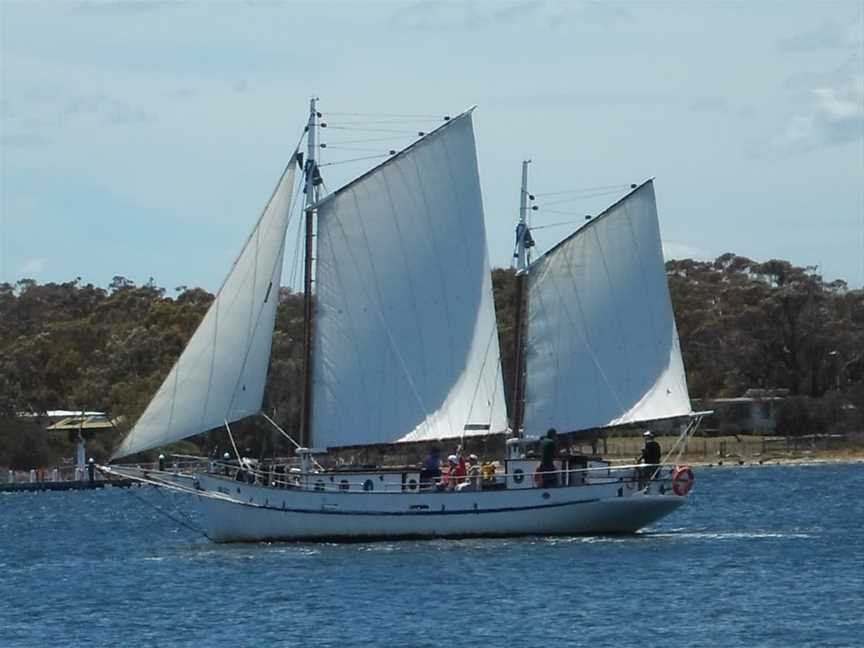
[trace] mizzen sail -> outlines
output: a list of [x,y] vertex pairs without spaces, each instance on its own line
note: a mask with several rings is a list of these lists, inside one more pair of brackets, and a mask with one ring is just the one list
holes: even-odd
[[291,212],[296,164],[292,161],[284,172],[270,200],[215,299],[181,355],[144,412],[112,457],[118,458],[177,441],[256,413],[261,408],[270,353],[283,261],[285,235]]
[[649,180],[536,261],[531,267],[528,282],[528,328],[526,348],[526,382],[524,428],[527,434],[539,434],[551,427],[571,431],[684,415],[691,411],[685,374],[665,271],[653,184]]
[[453,119],[395,157],[323,200],[318,207],[318,242],[314,334],[312,443],[316,448],[449,438],[504,431],[506,422],[497,333],[471,112]]

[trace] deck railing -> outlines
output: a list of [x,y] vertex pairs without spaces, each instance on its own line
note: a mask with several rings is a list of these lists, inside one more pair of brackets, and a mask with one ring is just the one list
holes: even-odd
[[[244,466],[235,461],[223,461],[185,455],[172,455],[163,461],[147,467],[138,464],[136,468],[157,479],[208,474],[243,483],[281,489],[335,492],[354,491],[404,493],[490,490],[506,488],[544,488],[591,486],[600,483],[617,483],[631,488],[671,481],[672,464],[643,464],[611,465],[528,472],[493,472],[491,479],[474,476],[459,477],[455,485],[448,486],[446,476],[430,482],[420,482],[418,468],[371,471],[368,476],[357,480],[357,474],[348,472],[341,476],[339,472],[303,471],[295,460],[262,463],[246,460]],[[377,479],[381,475],[401,476],[398,480]],[[409,474],[413,483],[408,483],[402,476]]]

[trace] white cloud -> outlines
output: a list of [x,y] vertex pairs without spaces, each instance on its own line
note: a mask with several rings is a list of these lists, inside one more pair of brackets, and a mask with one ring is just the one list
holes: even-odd
[[47,144],[49,140],[37,133],[12,133],[0,135],[0,147],[21,147],[42,146]]
[[713,260],[715,256],[707,250],[689,244],[666,241],[662,243],[663,252],[665,260],[674,259]]
[[789,153],[802,153],[824,146],[829,146],[860,140],[864,137],[864,75],[848,66],[845,77],[824,81],[810,88],[803,96],[802,104],[788,119],[783,129],[770,140],[770,148],[775,151]]
[[18,268],[18,276],[31,278],[39,275],[44,272],[47,265],[47,260],[44,258],[29,258]]
[[528,30],[542,27],[556,29],[565,26],[583,26],[608,27],[620,22],[633,20],[632,15],[626,7],[587,0],[573,0],[565,3],[553,0],[518,0],[508,2],[479,2],[447,3],[418,2],[399,9],[391,19],[391,25],[395,28],[434,31],[452,29],[480,29],[500,27],[508,25],[524,26]]

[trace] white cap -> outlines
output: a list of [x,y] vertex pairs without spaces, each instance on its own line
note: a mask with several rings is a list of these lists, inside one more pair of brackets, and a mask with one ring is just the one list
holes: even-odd
[[458,458],[457,455],[453,454],[452,454],[448,456],[448,462],[456,463],[458,462]]
[[473,454],[469,455],[469,461],[478,461],[478,457],[476,454]]
[[646,430],[643,434],[644,437],[652,437],[653,435],[653,434],[650,430]]

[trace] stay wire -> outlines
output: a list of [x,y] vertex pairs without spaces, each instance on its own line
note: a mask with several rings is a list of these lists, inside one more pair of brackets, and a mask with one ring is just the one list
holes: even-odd
[[532,195],[539,196],[549,196],[584,193],[589,193],[597,191],[610,190],[629,189],[631,185],[627,184],[619,183],[620,184],[577,189],[551,192],[535,193]]
[[576,224],[585,221],[575,220],[568,221],[564,221],[553,223],[537,226],[532,226],[531,231],[561,226],[570,225]]
[[[338,140],[332,143],[332,145],[339,146],[345,144],[353,144],[368,143],[394,141],[401,141],[406,138],[402,136],[390,136],[386,137],[381,137],[346,140]],[[331,148],[331,143],[327,141],[325,148]]]
[[343,150],[347,151],[368,152],[380,152],[381,148],[372,148],[358,147],[344,146],[338,145],[332,146],[328,144],[325,148],[329,150]]
[[416,131],[396,129],[369,128],[349,126],[333,126],[327,125],[326,129],[340,130],[364,132],[390,133],[408,135],[416,135]]
[[[161,507],[151,502],[135,493],[133,488],[131,487],[124,490],[139,501],[149,506],[178,525],[203,536],[207,539],[212,541],[212,538],[201,528],[177,518],[173,516],[167,511]],[[157,491],[164,497],[164,493],[161,493],[161,488],[156,486]],[[182,516],[182,512],[178,511]]]
[[592,193],[588,193],[581,195],[563,199],[556,200],[544,203],[536,203],[536,206],[541,208],[545,206],[549,206],[574,202],[607,195],[620,193],[624,190],[620,187],[612,190],[599,191]]
[[367,160],[376,159],[387,157],[391,157],[391,154],[387,153],[383,153],[385,154],[380,154],[349,159],[345,160],[341,160],[318,165],[318,167],[323,167],[332,166],[354,162]]
[[[541,210],[546,214],[551,214],[569,216],[577,217],[580,216],[584,217],[587,216],[591,216],[592,219],[594,216],[590,214],[586,214],[583,212],[579,212],[556,210]],[[533,224],[530,229],[538,229]]]
[[389,124],[403,124],[416,122],[419,123],[425,123],[429,121],[429,118],[419,118],[396,119],[384,120],[373,120],[351,121],[342,121],[334,123],[328,122],[326,128],[339,126],[362,125]]
[[336,112],[326,111],[327,115],[359,117],[373,117],[402,118],[433,119],[441,119],[445,117],[440,114],[433,115],[427,114],[406,114],[384,113],[373,113],[351,112]]

